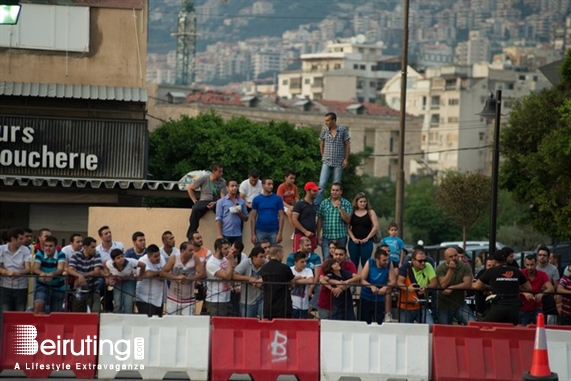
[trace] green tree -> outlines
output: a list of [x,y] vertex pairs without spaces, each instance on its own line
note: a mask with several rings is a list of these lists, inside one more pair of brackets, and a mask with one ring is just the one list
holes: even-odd
[[[271,176],[277,185],[283,181],[285,170],[291,168],[297,172],[298,186],[302,186],[307,181],[318,181],[321,165],[318,131],[311,128],[297,128],[288,122],[278,122],[258,123],[243,117],[236,117],[226,120],[211,110],[195,117],[183,116],[179,119],[165,122],[149,135],[149,171],[155,179],[178,180],[191,170],[209,169],[212,163],[219,162],[224,165],[224,178],[246,179],[249,170],[253,168],[259,169],[263,177]],[[343,180],[346,198],[362,190],[362,179],[355,174],[362,158],[362,154],[351,154],[348,167],[343,170]],[[145,202],[147,206],[182,206],[190,204],[188,200],[183,199],[146,198]]]
[[545,242],[546,237],[536,231],[529,225],[512,224],[514,225],[503,225],[498,228],[497,237],[498,241],[511,246],[517,246],[525,250],[531,250],[537,247],[538,243]]
[[441,208],[453,223],[462,228],[462,234],[464,246],[467,238],[467,233],[468,229],[475,225],[483,216],[488,214],[490,204],[491,188],[490,178],[480,173],[472,173],[468,172],[463,174],[457,173],[449,173],[443,178],[438,187],[435,197],[436,204]]
[[443,211],[435,202],[435,196],[437,188],[433,183],[432,179],[428,177],[424,177],[413,183],[407,185],[406,189],[404,211],[404,231],[408,243],[414,244],[419,240],[423,240],[425,245],[429,245],[438,244],[443,241],[456,240],[461,232],[459,228],[449,223]]
[[388,177],[384,177],[380,178],[367,176],[366,175],[362,177],[363,184],[363,188],[367,194],[370,201],[371,206],[375,211],[379,218],[383,217],[387,219],[394,218],[395,214],[396,183]]
[[529,206],[529,210],[524,221],[529,223],[540,232],[563,240],[571,237],[571,114],[571,51],[569,50],[560,71],[562,83],[555,87],[531,94],[515,104],[510,115],[509,123],[502,129],[501,144],[501,151],[505,160],[501,170],[501,187],[512,192],[518,203]]

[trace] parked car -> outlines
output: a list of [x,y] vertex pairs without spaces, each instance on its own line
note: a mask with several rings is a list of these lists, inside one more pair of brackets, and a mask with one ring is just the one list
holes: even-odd
[[[453,245],[446,246],[436,245],[428,246],[424,246],[426,255],[432,257],[438,266],[444,261],[444,251],[450,247],[460,247],[461,245],[451,244]],[[479,253],[483,251],[487,251],[487,247],[481,246],[467,246],[465,250],[465,256],[473,270],[475,262],[473,260]]]
[[[471,246],[476,246],[489,247],[489,241],[466,241],[466,247]],[[461,241],[453,241],[449,242],[443,242],[439,245],[448,247],[453,246],[457,246],[462,247],[464,243]],[[496,249],[501,250],[504,246],[506,246],[499,242],[496,242]]]

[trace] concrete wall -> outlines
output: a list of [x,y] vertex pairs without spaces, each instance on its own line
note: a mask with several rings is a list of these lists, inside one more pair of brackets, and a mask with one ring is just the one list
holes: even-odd
[[145,7],[141,10],[136,10],[101,8],[90,8],[90,41],[88,53],[67,53],[63,51],[45,51],[18,49],[0,49],[0,71],[4,80],[16,82],[30,82],[87,85],[134,87],[145,87],[147,36],[147,24],[148,4],[145,0]]
[[[175,237],[177,248],[185,239],[191,209],[166,208],[120,207],[89,207],[88,235],[97,239],[99,244],[99,238],[96,231],[102,226],[109,225],[113,235],[113,240],[122,242],[126,249],[133,246],[131,238],[133,232],[138,231],[145,233],[147,245],[154,244],[162,246],[161,235],[166,230],[170,230]],[[217,236],[213,213],[209,213],[201,220],[199,230],[203,236],[204,246],[212,250]],[[286,220],[284,227],[284,239],[283,243],[286,253],[292,252],[291,230]],[[249,222],[245,224],[243,234],[246,253],[249,253],[253,246],[250,240],[250,226]]]

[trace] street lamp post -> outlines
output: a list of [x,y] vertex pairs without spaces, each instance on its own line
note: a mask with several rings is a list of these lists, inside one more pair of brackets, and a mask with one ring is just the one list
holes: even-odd
[[410,0],[405,0],[403,27],[401,73],[400,115],[399,134],[398,169],[396,187],[396,205],[395,216],[399,229],[400,236],[402,237],[404,232],[403,223],[404,199],[404,188],[405,184],[404,165],[405,134],[406,112],[407,69],[408,63],[408,51],[409,29],[409,10]]
[[496,248],[497,207],[498,195],[499,161],[500,151],[500,132],[502,91],[497,89],[495,99],[492,93],[488,99],[487,99],[483,110],[478,114],[488,120],[495,119],[492,166],[492,175],[491,180],[492,186],[490,220],[489,245],[489,252],[492,256]]

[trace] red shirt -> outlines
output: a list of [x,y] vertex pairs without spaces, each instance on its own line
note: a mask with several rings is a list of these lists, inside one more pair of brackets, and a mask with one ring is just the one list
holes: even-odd
[[292,185],[290,186],[285,183],[283,183],[279,185],[276,194],[283,198],[283,202],[292,205],[295,203],[295,199],[299,197],[298,190],[296,185]]
[[[566,294],[568,295],[561,295],[562,297],[562,311],[561,315],[567,317],[571,317],[571,295]],[[560,278],[559,286],[561,286],[566,290],[570,290],[571,292],[571,278],[568,276],[564,276]]]
[[[331,291],[326,287],[322,284],[320,293],[318,299],[318,307],[323,309],[332,310],[332,298]],[[348,271],[354,274],[358,273],[357,272],[356,267],[352,261],[347,259],[341,266],[341,269]],[[325,275],[323,271],[323,265],[320,269],[319,277]],[[332,258],[328,260],[333,260]]]
[[[536,269],[535,277],[532,281],[529,276],[526,269],[521,269],[523,274],[530,283],[532,292],[541,292],[542,288],[545,283],[549,282],[549,278],[545,272]],[[520,309],[523,311],[532,311],[542,308],[542,302],[536,302],[533,300],[527,300],[524,296],[520,294],[520,299],[522,300],[523,304]]]

